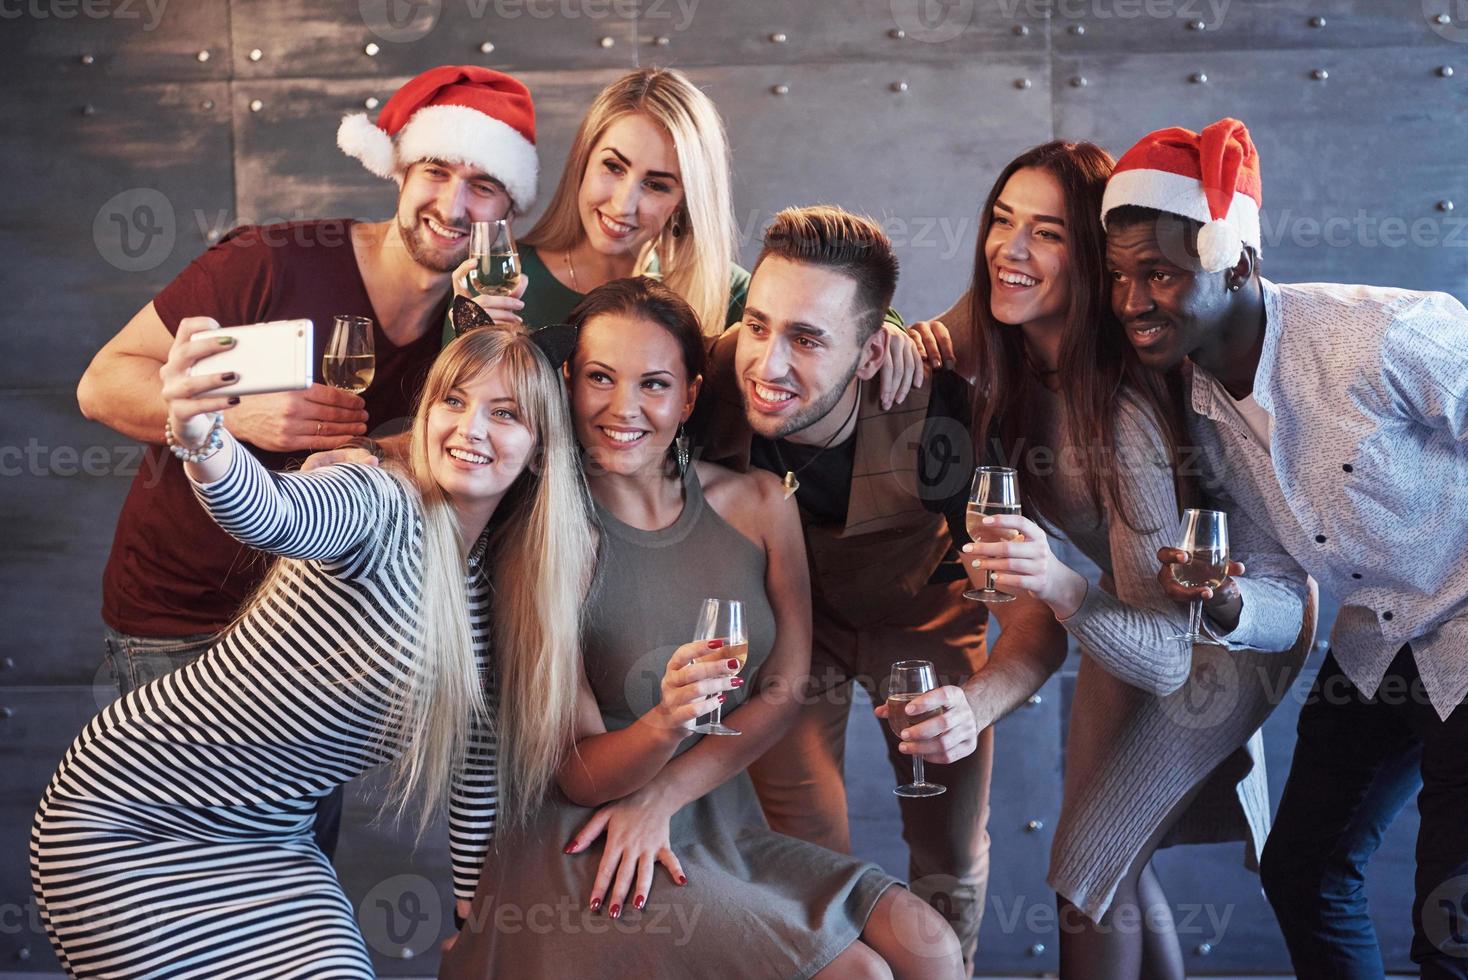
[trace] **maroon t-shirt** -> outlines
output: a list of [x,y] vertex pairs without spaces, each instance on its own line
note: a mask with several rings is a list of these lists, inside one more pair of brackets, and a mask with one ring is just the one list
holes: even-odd
[[[394,346],[382,331],[364,285],[352,245],[352,221],[337,219],[238,228],[204,253],[154,298],[155,308],[171,334],[186,316],[211,316],[223,326],[306,317],[314,322],[313,375],[320,382],[320,359],[338,313],[365,316],[374,320],[375,376],[365,395],[369,435],[402,429],[441,344],[436,328],[404,347]],[[181,463],[163,446],[148,446],[149,460],[134,479],[121,513],[103,580],[103,620],[112,627],[127,634],[167,637],[218,631],[230,622],[263,575],[270,557],[240,544],[220,529],[196,501]],[[251,449],[270,470],[296,468],[307,453],[290,455]],[[428,320],[435,325],[442,322],[447,303],[444,308]]]

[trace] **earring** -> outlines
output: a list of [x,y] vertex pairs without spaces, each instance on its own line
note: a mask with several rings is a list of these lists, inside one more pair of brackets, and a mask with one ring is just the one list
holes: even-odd
[[689,439],[686,433],[684,424],[680,423],[674,442],[675,456],[677,466],[680,477],[686,475],[691,459]]
[[1238,292],[1241,287],[1241,283],[1233,283],[1228,287],[1231,292]]
[[669,228],[671,235],[675,238],[680,238],[684,232],[684,227],[683,212],[680,208],[672,217],[670,221]]

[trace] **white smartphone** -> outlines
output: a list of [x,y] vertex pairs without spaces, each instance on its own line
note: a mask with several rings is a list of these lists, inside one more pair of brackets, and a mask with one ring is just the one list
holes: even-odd
[[202,340],[228,336],[235,339],[235,345],[201,359],[189,371],[190,375],[235,372],[239,380],[216,389],[208,395],[241,395],[305,389],[312,386],[313,322],[307,318],[214,329],[196,334],[193,339]]

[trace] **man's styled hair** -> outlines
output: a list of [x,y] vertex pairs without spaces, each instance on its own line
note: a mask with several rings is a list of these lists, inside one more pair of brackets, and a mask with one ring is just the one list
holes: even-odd
[[859,329],[859,339],[864,342],[880,325],[894,295],[898,274],[898,263],[888,238],[874,221],[834,206],[818,205],[783,210],[777,214],[765,234],[755,269],[769,256],[828,269],[851,278],[857,285],[855,320]]

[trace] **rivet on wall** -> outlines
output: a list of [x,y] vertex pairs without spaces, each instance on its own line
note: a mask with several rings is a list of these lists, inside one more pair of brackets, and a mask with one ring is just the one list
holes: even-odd
[[1082,24],[1073,24],[1068,29],[1068,33],[1074,36],[1084,36],[1086,33],[1086,27]]
[[260,112],[263,108],[263,102],[258,99],[254,99],[249,104],[249,108],[251,112]]
[[1012,34],[1016,36],[1026,36],[1030,33],[1030,29],[1027,25],[1017,24],[1012,27]]
[[207,50],[199,50],[196,55],[196,60],[201,63],[209,62],[211,56],[210,52]]
[[603,36],[598,42],[600,47],[604,49],[612,48],[615,44],[615,39],[610,36]]
[[31,954],[28,946],[22,946],[16,951],[15,956],[18,961],[24,962],[29,961]]
[[1315,80],[1320,81],[1328,80],[1329,76],[1329,72],[1323,68],[1316,68],[1310,73],[1310,77]]
[[262,49],[256,48],[250,51],[247,58],[252,62],[259,62],[263,57]]
[[379,99],[374,96],[368,96],[363,103],[364,107],[369,110],[373,110],[378,108],[380,104]]
[[369,57],[374,57],[380,53],[380,46],[374,42],[369,42],[363,49],[365,55]]
[[1046,946],[1042,943],[1035,943],[1028,948],[1027,952],[1030,957],[1041,957],[1046,951]]
[[1309,19],[1308,23],[1311,28],[1323,28],[1326,24],[1326,19],[1322,16],[1314,16]]
[[84,104],[80,111],[83,116],[92,116],[96,114],[96,108],[91,104]]
[[771,93],[777,96],[783,96],[788,94],[790,90],[787,84],[782,83],[772,86]]
[[1194,72],[1189,77],[1189,81],[1194,84],[1206,84],[1208,81],[1208,76],[1203,72]]
[[904,93],[908,91],[908,83],[905,81],[897,81],[890,84],[890,89],[895,93]]
[[1187,23],[1187,29],[1191,31],[1198,32],[1204,31],[1206,28],[1206,24],[1201,20],[1194,20]]
[[8,719],[14,716],[14,710],[8,706],[0,706],[0,719]]
[[1447,65],[1439,67],[1436,71],[1437,76],[1443,78],[1449,78],[1454,76],[1454,67]]
[[15,669],[16,663],[14,658],[7,656],[0,660],[0,670],[5,670],[7,671]]
[[1020,90],[1029,89],[1032,84],[1030,79],[1026,78],[1015,79],[1014,84],[1015,88]]
[[1445,13],[1440,13],[1433,18],[1434,22],[1439,25],[1447,25],[1451,23],[1451,16]]
[[1450,212],[1454,210],[1455,206],[1454,202],[1448,199],[1444,199],[1437,202],[1435,206],[1438,211],[1443,212]]
[[888,37],[894,40],[902,40],[906,38],[906,32],[899,28],[897,29],[893,29],[888,32]]
[[669,46],[671,42],[671,38],[667,36],[660,36],[655,37],[653,42],[656,47],[664,48]]
[[491,54],[495,51],[495,45],[489,41],[485,41],[480,43],[478,50],[482,54],[486,55]]
[[200,104],[200,108],[206,111],[212,111],[215,107],[215,102],[211,99],[205,99]]
[[1205,942],[1198,945],[1195,949],[1195,954],[1199,956],[1209,956],[1213,951],[1213,946],[1209,943]]
[[93,65],[95,61],[95,57],[91,54],[87,53],[80,56],[79,60],[82,65],[87,66]]
[[782,32],[777,32],[769,35],[768,42],[775,44],[782,44],[786,43],[788,39],[786,34]]
[[1028,832],[1034,833],[1044,829],[1044,825],[1043,821],[1036,819],[1032,819],[1027,822],[1025,829]]
[[206,233],[206,240],[211,243],[215,243],[220,239],[221,235],[220,230],[212,228]]
[[1069,85],[1074,88],[1085,88],[1088,84],[1088,80],[1083,76],[1074,76],[1069,79]]

